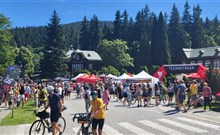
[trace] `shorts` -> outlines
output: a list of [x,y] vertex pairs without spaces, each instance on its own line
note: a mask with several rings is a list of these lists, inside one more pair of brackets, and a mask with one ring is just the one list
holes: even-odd
[[104,123],[105,120],[103,119],[93,119],[92,122],[92,129],[94,130],[95,129],[96,131],[97,128],[97,124],[99,126],[98,129],[103,129]]
[[185,96],[179,96],[178,99],[179,103],[183,104],[184,100],[185,100]]
[[56,122],[57,123],[60,117],[60,113],[58,112],[51,112],[50,117],[51,122]]
[[169,97],[173,97],[174,93],[172,92],[168,92],[168,95]]
[[25,98],[28,98],[29,96],[29,94],[27,92],[25,95]]
[[192,95],[191,98],[192,101],[196,101],[197,97],[196,94],[194,95]]
[[21,94],[20,97],[21,100],[24,100],[25,99],[25,95],[23,94]]

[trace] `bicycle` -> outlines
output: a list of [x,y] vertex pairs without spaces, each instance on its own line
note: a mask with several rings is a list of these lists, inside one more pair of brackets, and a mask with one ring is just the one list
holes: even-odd
[[76,113],[75,115],[74,113],[73,121],[74,123],[76,118],[77,120],[77,121],[80,125],[81,123],[81,126],[77,132],[77,135],[88,135],[92,134],[92,127],[91,125],[92,121],[92,117],[91,119],[90,114],[86,113]]
[[165,92],[161,92],[163,93],[160,93],[159,99],[159,103],[158,104],[162,103],[161,102],[162,100],[163,104],[165,104],[167,100]]
[[132,94],[128,96],[130,96],[130,99],[129,97],[128,101],[130,105],[134,105],[135,104],[137,100],[137,95],[136,97],[135,93],[132,92],[128,94]]
[[[48,130],[48,133],[52,132],[52,127],[50,122],[49,121],[50,114],[44,110],[45,111],[40,112],[34,111],[34,114],[39,118],[41,118],[35,121],[34,121],[30,128],[29,133],[29,135],[34,135],[38,134],[43,135],[45,132],[45,128],[49,129]],[[60,127],[61,132],[64,132],[66,127],[66,123],[65,119],[61,116],[58,121],[58,123],[57,121],[59,127]]]

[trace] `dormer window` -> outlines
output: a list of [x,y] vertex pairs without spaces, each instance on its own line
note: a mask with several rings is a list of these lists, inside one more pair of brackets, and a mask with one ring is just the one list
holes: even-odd
[[200,55],[204,54],[204,50],[201,50],[199,51]]
[[78,60],[79,60],[79,55],[76,55],[75,59]]
[[91,57],[91,55],[89,54],[86,55],[89,57]]

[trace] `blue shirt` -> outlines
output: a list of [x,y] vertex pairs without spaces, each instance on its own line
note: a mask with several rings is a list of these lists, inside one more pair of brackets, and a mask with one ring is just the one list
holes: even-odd
[[57,94],[53,94],[51,98],[51,96],[48,96],[50,108],[51,110],[51,112],[59,112],[60,108],[60,96]]

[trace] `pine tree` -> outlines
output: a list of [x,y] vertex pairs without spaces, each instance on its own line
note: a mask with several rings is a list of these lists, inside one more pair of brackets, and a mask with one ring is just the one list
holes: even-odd
[[47,27],[47,37],[45,41],[44,52],[44,56],[41,62],[41,73],[42,77],[52,79],[58,76],[63,76],[66,69],[65,54],[67,46],[66,46],[64,34],[62,25],[60,23],[60,19],[56,11],[53,11],[53,13],[50,19],[50,22]]
[[201,16],[202,8],[201,10],[199,5],[197,5],[197,6],[193,8],[193,22],[192,37],[192,48],[200,48],[205,47],[205,43],[204,39],[205,37],[205,33],[202,23],[203,23],[200,16]]
[[79,45],[80,43],[80,49],[85,50],[91,50],[90,42],[90,38],[89,34],[90,36],[89,30],[89,26],[86,16],[83,18],[83,20],[81,24],[80,37]]
[[103,33],[103,39],[112,40],[113,40],[113,28],[109,26],[108,27],[105,23],[103,30],[102,29]]
[[134,25],[134,31],[133,35],[135,38],[135,40],[139,41],[142,35],[145,34],[146,30],[146,25],[144,17],[146,17],[144,15],[144,11],[142,10],[143,11],[139,11],[136,16],[136,21]]
[[91,44],[90,50],[91,50],[95,51],[98,46],[100,43],[101,38],[100,34],[99,23],[97,16],[94,15],[93,18],[92,17],[90,24],[91,22],[90,27],[90,46]]
[[127,41],[129,40],[129,27],[128,14],[126,10],[125,10],[122,16],[123,17],[122,24],[122,40]]
[[167,29],[166,23],[163,16],[162,12],[160,12],[158,20],[158,22],[155,20],[157,20],[155,16],[154,23],[152,38],[151,51],[151,60],[153,63],[153,65],[157,65],[170,64],[171,62],[170,52],[170,48],[168,40]]
[[182,20],[181,18],[183,28],[187,33],[191,34],[192,30],[192,15],[190,13],[190,7],[188,3],[188,2],[187,0],[184,6],[184,10]]
[[118,10],[117,12],[116,10],[115,19],[113,23],[113,39],[122,39],[122,23],[120,11]]
[[182,56],[182,49],[185,43],[185,40],[183,35],[183,31],[180,25],[180,16],[177,8],[176,7],[174,3],[170,18],[169,28],[168,32],[169,38],[170,48],[172,63],[175,64],[180,64],[182,62],[182,58],[179,56]]

